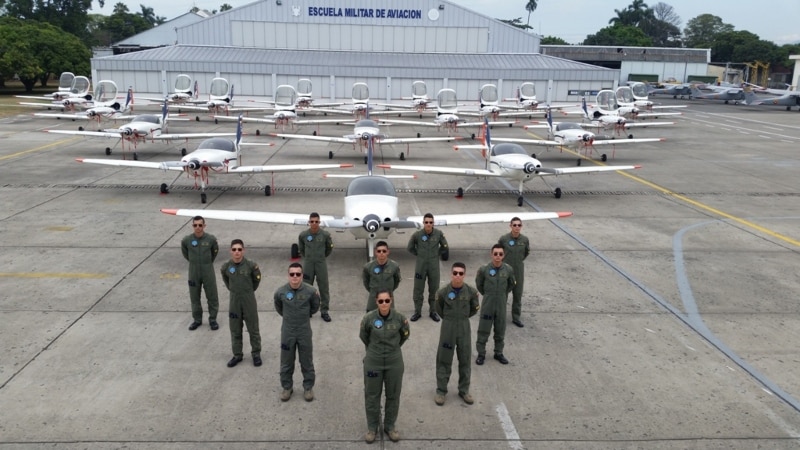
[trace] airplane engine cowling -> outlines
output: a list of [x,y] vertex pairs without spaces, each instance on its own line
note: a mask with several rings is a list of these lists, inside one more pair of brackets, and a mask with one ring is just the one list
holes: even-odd
[[202,166],[201,165],[200,161],[196,159],[193,159],[188,162],[188,167],[193,170],[196,170],[200,168]]
[[98,113],[94,110],[89,110],[85,113],[90,117],[95,117],[97,114]]
[[536,171],[536,166],[533,162],[528,162],[524,164],[523,170],[526,174],[530,174]]
[[582,135],[582,139],[584,142],[588,142],[592,141],[592,135],[587,133]]
[[361,138],[361,140],[365,141],[369,141],[371,138],[372,137],[371,134],[367,133],[362,133]]
[[373,214],[368,214],[363,220],[363,225],[366,231],[371,233],[375,232],[379,229],[381,222],[378,216]]
[[122,134],[124,134],[126,136],[130,136],[134,134],[135,134],[135,130],[126,127],[122,129]]

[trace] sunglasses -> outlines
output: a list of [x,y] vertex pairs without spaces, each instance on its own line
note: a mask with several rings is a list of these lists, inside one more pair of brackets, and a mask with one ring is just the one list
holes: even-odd
[[377,299],[377,303],[380,304],[387,304],[391,303],[392,300],[390,299]]
[[465,272],[463,271],[454,271],[451,273],[455,276],[464,276],[465,274]]
[[504,256],[504,253],[500,252],[495,252],[494,251],[493,256]]
[[204,224],[193,224],[191,225],[195,228],[200,227],[204,227]]
[[231,251],[235,252],[239,252],[243,251],[243,248],[231,248]]
[[424,221],[424,224],[432,224],[435,222],[431,221]]
[[289,275],[291,277],[301,277],[302,275],[302,273],[294,272],[290,272]]
[[310,220],[309,223],[320,223],[320,221],[318,220]]
[[386,253],[389,251],[384,249],[382,250],[375,250],[376,253]]
[[515,227],[522,227],[522,224],[513,224],[510,226]]

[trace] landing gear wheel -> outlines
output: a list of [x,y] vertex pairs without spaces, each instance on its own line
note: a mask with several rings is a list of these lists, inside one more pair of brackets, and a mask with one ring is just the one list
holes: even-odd
[[602,154],[601,157],[601,161],[605,162],[606,160],[607,162],[607,156],[606,154]]
[[471,135],[471,139],[473,140],[475,139],[475,135],[473,132]]
[[405,160],[405,156],[404,152],[401,152],[399,156],[399,158],[402,162],[403,161]]
[[421,137],[421,133],[419,132],[417,132],[417,138],[420,138]]
[[561,198],[562,192],[561,188],[556,188],[554,192],[554,195],[556,199],[560,199]]
[[312,132],[312,136],[317,136],[317,131],[315,130],[313,131]]
[[332,151],[329,151],[328,157],[330,158],[328,159],[332,159],[334,154],[333,153]]
[[133,160],[136,161],[138,160],[138,155],[135,151],[133,154]]
[[306,115],[306,112],[303,112],[302,115],[304,117],[306,117],[307,113]]
[[367,164],[368,162],[368,157],[365,156],[364,159],[364,164]]
[[520,207],[523,205],[524,198],[521,195],[517,200],[517,206]]
[[79,131],[84,131],[84,127],[80,126],[78,128]]
[[458,198],[463,198],[464,195],[464,191],[462,187],[460,187],[457,189],[456,196]]
[[271,196],[271,186],[268,185],[264,187],[264,190],[265,196]]
[[182,148],[181,151],[181,156],[186,156],[187,152],[186,148]]
[[296,259],[300,258],[299,249],[298,244],[295,243],[291,245],[290,252],[290,258],[292,259]]
[[580,166],[581,166],[582,162],[581,158],[578,158],[576,162],[577,164],[575,165]]
[[[196,116],[195,118],[196,122],[199,122],[200,120],[199,116]],[[216,120],[215,118],[215,123],[217,123]]]
[[629,139],[633,139],[635,137],[631,134],[629,134],[628,137]]
[[110,147],[106,147],[105,152],[106,155],[111,155],[112,151],[111,153],[111,149]]
[[214,121],[215,124],[218,124],[219,123],[217,118],[215,118]]
[[536,153],[532,153],[531,156],[532,158],[536,159]]
[[206,193],[201,193],[201,203],[205,204],[206,202],[207,204],[207,197]]
[[256,129],[256,136],[260,136],[261,135],[260,130],[261,129]]
[[169,193],[168,186],[166,183],[162,183],[160,186],[160,193],[163,194],[167,194]]
[[513,123],[509,123],[508,125],[509,127],[513,127]]

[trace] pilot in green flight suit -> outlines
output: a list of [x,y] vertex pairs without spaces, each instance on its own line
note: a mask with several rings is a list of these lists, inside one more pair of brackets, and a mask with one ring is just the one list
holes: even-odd
[[320,310],[322,319],[327,322],[332,321],[329,313],[330,301],[328,275],[326,259],[332,252],[333,245],[330,233],[320,227],[320,217],[318,213],[312,212],[309,217],[309,229],[301,232],[298,238],[298,250],[303,259],[304,282],[313,285],[316,278],[321,300]]
[[375,246],[375,259],[365,264],[362,271],[362,279],[364,287],[369,293],[366,307],[366,311],[370,311],[376,308],[375,299],[375,294],[381,289],[387,289],[392,293],[396,290],[401,280],[400,268],[398,264],[389,258],[389,251],[388,244],[384,241],[378,241]]
[[261,274],[258,264],[244,257],[244,245],[242,239],[234,239],[231,243],[231,259],[222,265],[220,269],[223,281],[230,293],[229,308],[229,324],[233,357],[228,363],[228,367],[233,367],[243,359],[243,325],[246,325],[250,339],[251,353],[255,367],[263,365],[260,355],[261,349],[261,342],[258,312],[255,292],[259,286],[261,279]]
[[434,310],[434,297],[440,283],[439,257],[448,251],[447,241],[440,229],[434,229],[434,216],[430,213],[425,213],[423,220],[423,229],[416,232],[410,237],[407,247],[408,251],[416,256],[413,295],[415,311],[409,320],[414,321],[420,319],[423,303],[426,277],[428,282],[428,297],[429,315],[436,323],[440,320],[439,316]]
[[513,289],[515,282],[513,268],[503,262],[504,254],[503,245],[495,244],[492,248],[492,261],[479,269],[476,276],[476,287],[483,297],[480,312],[480,318],[477,336],[476,347],[478,354],[475,364],[482,365],[485,359],[486,345],[490,333],[494,326],[494,358],[503,364],[508,364],[508,361],[503,354],[506,325],[506,307],[508,295]]
[[188,329],[193,330],[199,327],[202,322],[203,309],[201,302],[201,288],[205,290],[208,307],[209,321],[212,330],[219,329],[216,319],[219,305],[215,271],[213,263],[219,251],[217,240],[215,236],[205,232],[205,219],[201,216],[196,216],[192,219],[193,233],[184,237],[181,242],[181,248],[183,256],[189,263],[188,280],[193,320]]
[[514,270],[516,284],[513,290],[512,303],[512,322],[519,327],[523,327],[524,325],[521,320],[521,302],[524,285],[524,260],[530,255],[530,244],[529,240],[526,236],[521,234],[522,222],[520,218],[515,217],[510,220],[511,231],[500,237],[498,242],[503,246],[505,254],[504,258],[504,262],[510,265]]

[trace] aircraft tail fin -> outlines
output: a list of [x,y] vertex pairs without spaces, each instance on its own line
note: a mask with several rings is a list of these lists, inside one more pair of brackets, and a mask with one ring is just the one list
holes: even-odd
[[133,89],[131,85],[128,90],[126,100],[123,111],[124,112],[132,111],[133,109],[134,98],[133,95]]
[[553,123],[552,118],[552,111],[549,105],[548,105],[546,109],[546,119],[548,126],[548,131],[550,136],[554,135]]
[[588,112],[588,109],[586,101],[586,97],[584,96],[582,99],[582,109],[584,112],[584,118],[587,119],[591,119],[591,118]]
[[373,158],[374,148],[373,139],[369,139],[367,142],[367,175],[372,177],[373,173]]
[[236,135],[236,140],[235,142],[237,151],[238,153],[239,146],[241,142],[243,133],[243,114],[240,114],[238,118],[237,128]]
[[193,97],[195,100],[199,98],[199,84],[197,80],[196,79],[194,84],[193,91]]
[[747,105],[758,105],[762,103],[762,101],[756,95],[753,91],[748,89],[744,91],[744,103]]
[[162,108],[162,127],[164,131],[167,131],[167,124],[169,117],[169,112],[168,99],[166,98],[165,97],[164,102]]
[[229,106],[233,106],[234,98],[234,86],[232,83],[231,85],[229,99]]
[[484,142],[484,149],[482,149],[482,156],[484,157],[485,169],[488,170],[489,166],[489,153],[491,153],[491,143],[490,128],[488,118],[485,117],[484,120],[483,130]]

